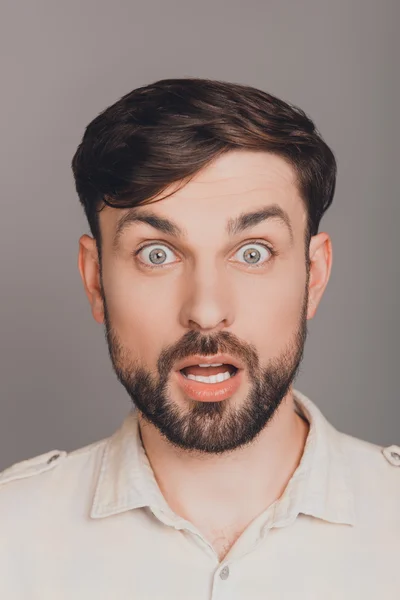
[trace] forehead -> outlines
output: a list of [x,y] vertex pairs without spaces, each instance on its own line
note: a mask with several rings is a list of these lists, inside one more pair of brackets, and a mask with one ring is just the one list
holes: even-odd
[[240,150],[234,150],[219,157],[197,174],[186,187],[186,196],[194,199],[205,198],[209,195],[228,194],[232,195],[245,193],[257,187],[261,189],[273,188],[287,192],[291,188],[296,186],[296,179],[294,169],[285,159],[275,154],[263,152],[252,152]]
[[[134,208],[137,212],[150,210],[160,215],[168,217],[181,224],[190,232],[191,224],[197,227],[206,226],[208,233],[219,224],[225,226],[226,220],[246,210],[256,209],[271,204],[279,205],[288,213],[294,230],[303,230],[307,218],[305,206],[301,198],[294,169],[285,159],[272,153],[235,150],[220,156],[194,176],[191,181],[178,190],[178,184],[166,188],[149,204]],[[117,209],[106,206],[100,213],[101,227],[108,230],[112,234],[125,214],[132,209]],[[172,194],[168,198],[162,199],[166,194]]]

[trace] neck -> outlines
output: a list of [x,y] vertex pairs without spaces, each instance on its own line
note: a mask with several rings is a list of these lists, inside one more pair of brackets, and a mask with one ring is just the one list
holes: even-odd
[[152,424],[144,421],[140,411],[138,416],[143,445],[161,491],[172,510],[180,516],[194,523],[209,522],[211,526],[222,519],[226,523],[248,523],[281,496],[301,459],[309,429],[308,425],[295,411],[292,388],[282,401],[271,421],[251,444],[224,455],[193,455],[171,445]]

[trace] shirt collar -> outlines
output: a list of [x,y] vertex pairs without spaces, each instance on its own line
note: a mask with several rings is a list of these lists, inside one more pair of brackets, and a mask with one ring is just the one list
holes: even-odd
[[[349,473],[342,446],[342,434],[331,425],[312,401],[298,390],[293,390],[296,411],[311,424],[301,460],[281,497],[273,503],[273,526],[283,526],[292,522],[301,513],[336,523],[354,524],[354,502]],[[173,523],[181,519],[170,508],[160,490],[141,441],[137,409],[133,407],[118,430],[107,439],[102,458],[90,515],[93,518],[101,518],[142,507],[151,507],[162,512]]]
[[281,497],[274,503],[275,507],[273,526],[282,526],[293,522],[299,513],[308,515],[334,523],[355,525],[354,493],[351,483],[350,467],[345,455],[343,446],[344,434],[338,431],[325,417],[317,406],[306,396],[297,390],[293,390],[296,412],[301,416],[305,417],[310,426],[302,457],[298,466]]

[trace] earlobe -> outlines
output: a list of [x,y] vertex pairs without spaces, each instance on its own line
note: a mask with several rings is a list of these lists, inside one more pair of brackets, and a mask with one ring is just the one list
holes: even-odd
[[100,272],[97,248],[94,239],[85,234],[79,239],[78,267],[84,287],[85,292],[90,304],[93,317],[100,324],[104,322],[104,309],[100,284]]
[[309,296],[307,319],[310,319],[314,317],[324,292],[329,280],[332,266],[332,246],[330,237],[327,233],[322,232],[311,238],[309,251],[310,261]]

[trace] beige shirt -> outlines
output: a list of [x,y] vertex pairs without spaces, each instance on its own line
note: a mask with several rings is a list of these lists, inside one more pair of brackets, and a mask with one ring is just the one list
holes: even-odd
[[11,466],[0,474],[0,598],[6,600],[262,600],[348,600],[400,600],[400,447],[383,448],[339,432],[328,422],[314,403],[298,391],[294,390],[297,411],[309,421],[310,429],[301,462],[281,497],[252,522],[238,539],[221,563],[211,545],[192,524],[174,513],[162,496],[140,440],[136,409],[132,409],[118,431],[110,437],[69,453],[56,450]]

